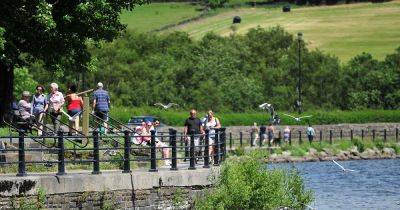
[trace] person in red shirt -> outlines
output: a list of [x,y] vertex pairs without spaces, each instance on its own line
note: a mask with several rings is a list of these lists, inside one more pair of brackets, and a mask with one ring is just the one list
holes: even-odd
[[76,94],[77,90],[77,88],[75,85],[71,85],[69,89],[69,93],[66,98],[68,115],[70,116],[69,121],[69,125],[70,129],[68,135],[72,135],[73,130],[75,134],[78,129],[79,131],[79,115],[81,114],[83,107],[83,101],[81,97]]

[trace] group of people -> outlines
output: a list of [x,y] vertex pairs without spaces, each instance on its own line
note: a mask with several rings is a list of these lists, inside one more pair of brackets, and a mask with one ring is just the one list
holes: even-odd
[[[275,134],[276,132],[275,128],[272,123],[269,123],[266,129],[266,133],[263,137],[263,142],[264,144],[269,142],[271,144],[277,143],[276,140],[281,140],[275,138]],[[252,143],[254,145],[256,145],[259,138],[259,133],[260,131],[258,127],[256,122],[255,121],[252,127],[251,127],[249,132],[250,132]],[[311,145],[315,135],[315,131],[311,124],[309,124],[306,131],[306,134]],[[283,131],[283,141],[287,143],[289,140],[291,136],[291,130],[289,126],[286,126],[284,130]]]
[[[77,94],[77,85],[70,85],[68,91],[65,97],[59,90],[59,87],[57,83],[50,83],[50,92],[47,96],[45,93],[45,89],[43,85],[37,85],[35,94],[32,97],[29,91],[23,91],[21,99],[17,104],[17,108],[19,113],[19,117],[26,121],[30,125],[37,128],[38,132],[38,135],[43,135],[43,131],[47,131],[47,126],[45,126],[45,117],[47,112],[53,127],[52,133],[57,132],[60,128],[61,116],[63,114],[67,115],[69,122],[69,128],[68,135],[77,134],[79,131],[79,119],[82,112],[84,103],[82,97]],[[97,85],[97,89],[93,94],[93,110],[95,115],[105,121],[106,123],[110,105],[110,98],[107,91],[103,90],[103,84],[99,82]],[[65,104],[68,112],[66,112],[62,109]],[[108,126],[105,122],[103,126]]]

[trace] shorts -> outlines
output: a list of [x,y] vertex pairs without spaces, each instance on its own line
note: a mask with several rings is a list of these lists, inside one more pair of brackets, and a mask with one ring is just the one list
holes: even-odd
[[70,115],[72,117],[81,112],[81,110],[79,109],[71,109],[73,110],[68,110],[68,115]]
[[96,116],[104,121],[108,121],[108,112],[99,111],[95,111],[95,116]]
[[[194,146],[199,146],[200,144],[200,137],[194,137]],[[187,139],[188,145],[189,147],[191,145],[191,141],[189,136]]]

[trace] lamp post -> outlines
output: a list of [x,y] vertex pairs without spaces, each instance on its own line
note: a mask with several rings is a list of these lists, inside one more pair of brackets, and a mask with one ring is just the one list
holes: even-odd
[[298,88],[297,86],[298,92],[298,98],[297,102],[298,114],[300,115],[302,110],[301,105],[302,107],[301,100],[301,43],[303,34],[300,31],[297,35],[298,41]]

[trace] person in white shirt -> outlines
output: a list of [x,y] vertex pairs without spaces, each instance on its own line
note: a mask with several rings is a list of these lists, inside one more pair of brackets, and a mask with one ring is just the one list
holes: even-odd
[[48,96],[49,109],[49,113],[51,117],[52,123],[54,127],[54,131],[57,132],[60,128],[61,113],[61,109],[65,102],[64,97],[62,93],[58,91],[58,85],[55,83],[51,83],[50,88],[51,86],[51,92]]
[[213,112],[211,111],[213,110],[209,110],[207,114],[207,118],[206,119],[203,123],[203,127],[207,130],[209,130],[209,145],[214,145],[209,148],[209,156],[212,157],[214,153],[215,147],[214,143],[216,131],[215,129],[220,128],[221,128],[221,125],[219,119],[215,117]]
[[315,131],[311,124],[310,123],[307,129],[307,133],[306,131],[308,138],[310,144],[311,144],[315,135]]

